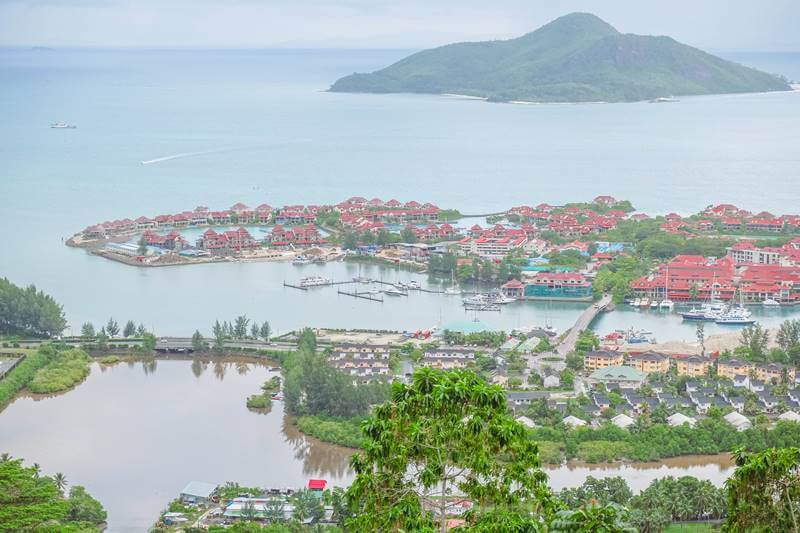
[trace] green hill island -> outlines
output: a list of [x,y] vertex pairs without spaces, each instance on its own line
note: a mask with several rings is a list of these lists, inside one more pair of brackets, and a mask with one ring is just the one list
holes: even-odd
[[593,14],[573,13],[561,17],[528,34],[509,40],[457,43],[419,52],[373,73],[357,73],[338,79],[329,90],[334,92],[455,94],[487,98],[491,101],[570,102],[615,102],[649,100],[673,96],[776,91],[791,90],[786,80],[715,56],[676,41],[670,37],[623,34]]

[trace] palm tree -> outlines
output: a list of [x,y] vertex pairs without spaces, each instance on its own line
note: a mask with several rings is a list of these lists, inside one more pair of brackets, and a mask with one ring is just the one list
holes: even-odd
[[52,477],[58,489],[63,492],[67,484],[67,480],[64,474],[59,472]]
[[5,452],[0,455],[0,462],[6,462],[10,460],[11,458],[10,454]]
[[38,463],[34,463],[32,467],[33,467],[34,471],[34,477],[38,478],[41,469],[39,464]]

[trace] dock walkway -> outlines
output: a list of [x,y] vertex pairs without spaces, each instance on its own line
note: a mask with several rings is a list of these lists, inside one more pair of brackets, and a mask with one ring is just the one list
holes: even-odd
[[557,353],[563,356],[565,356],[574,350],[580,331],[587,329],[591,323],[599,313],[605,310],[612,302],[612,295],[604,295],[600,300],[583,311],[565,337],[557,347]]

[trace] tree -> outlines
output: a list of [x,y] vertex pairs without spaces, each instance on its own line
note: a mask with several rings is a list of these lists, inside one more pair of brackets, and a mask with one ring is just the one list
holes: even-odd
[[130,337],[135,336],[136,332],[136,327],[133,321],[129,319],[126,323],[123,330],[123,336],[126,338]]
[[750,359],[760,361],[764,360],[769,340],[769,332],[759,324],[755,324],[745,328],[741,331],[740,344],[747,352]]
[[40,477],[36,468],[32,467],[23,467],[21,459],[8,459],[0,463],[0,523],[0,531],[40,530],[47,522],[59,522],[65,518],[69,509],[69,505],[63,498],[61,493],[53,480],[48,477]]
[[52,477],[55,483],[59,490],[63,493],[64,490],[67,484],[66,478],[64,474],[59,472]]
[[212,327],[212,334],[214,338],[214,350],[221,351],[224,347],[224,343],[227,337],[225,329],[217,319]]
[[567,368],[575,371],[579,371],[583,369],[583,356],[575,352],[570,352],[566,357],[566,364]]
[[139,240],[138,242],[137,253],[139,256],[144,256],[146,255],[148,250],[146,241],[144,235],[142,235]]
[[416,243],[418,239],[411,226],[407,226],[401,230],[400,234],[400,238],[401,242],[408,243]]
[[233,337],[239,339],[244,339],[247,335],[248,327],[250,320],[244,315],[239,315],[235,320],[233,328]]
[[599,479],[589,475],[586,480],[580,487],[562,490],[558,497],[569,507],[576,508],[591,502],[603,504],[615,503],[621,505],[626,505],[632,497],[632,491],[623,478],[619,476]]
[[343,234],[342,243],[342,248],[346,250],[352,250],[357,248],[358,242],[357,234],[352,231],[347,231]]
[[137,329],[136,333],[137,337],[144,337],[145,333],[146,333],[146,329],[144,325],[140,323],[137,328]]
[[272,332],[271,327],[268,321],[264,321],[260,328],[259,332],[259,336],[264,339],[264,341],[268,343],[270,341],[270,337]]
[[112,338],[117,337],[120,331],[118,323],[111,317],[105,327],[105,330],[108,336]]
[[207,345],[202,334],[197,329],[192,336],[192,347],[195,352],[201,352],[206,350]]
[[91,338],[95,337],[96,333],[93,324],[89,322],[85,322],[81,327],[81,336],[85,338]]
[[771,531],[785,531],[800,532],[800,448],[791,447],[780,449],[771,448],[754,454],[746,453],[741,448],[734,452],[737,467],[733,474],[725,483],[728,495],[728,515],[723,527],[723,531],[763,531],[767,525]]
[[292,498],[292,502],[294,506],[293,518],[301,522],[309,519],[313,522],[318,522],[324,518],[325,511],[322,500],[318,495],[307,489],[303,489],[295,493]]
[[258,324],[254,321],[251,325],[250,333],[250,337],[254,339],[258,339],[259,338],[260,330]]
[[698,322],[696,326],[696,336],[700,345],[701,349],[701,355],[705,357],[705,343],[704,322]]
[[575,349],[577,353],[582,355],[589,351],[595,350],[600,346],[600,341],[596,334],[590,330],[583,330],[579,332],[576,342]]
[[557,513],[555,520],[551,523],[549,531],[553,533],[582,532],[625,533],[636,533],[637,529],[628,524],[629,513],[627,509],[616,504],[600,505],[591,503],[582,508],[570,510],[562,510]]
[[0,278],[0,335],[14,335],[44,337],[51,337],[61,335],[67,325],[62,308],[52,297],[37,289],[32,285],[25,288],[18,287],[5,278]]
[[[412,384],[392,383],[392,400],[375,408],[371,416],[362,426],[367,441],[363,453],[354,456],[350,462],[357,476],[346,493],[355,515],[347,524],[356,531],[433,529],[433,517],[423,509],[423,499],[432,496],[439,497],[439,528],[445,532],[446,516],[446,497],[457,491],[477,502],[477,510],[470,518],[471,525],[485,524],[484,519],[503,517],[508,521],[532,512],[550,514],[554,504],[546,482],[546,475],[541,471],[537,445],[526,437],[526,429],[508,414],[504,392],[500,387],[489,385],[471,371],[444,372],[427,368],[415,372]],[[495,524],[498,531],[503,529],[503,524]]]
[[68,516],[70,520],[78,522],[89,522],[95,524],[100,524],[106,521],[107,514],[101,503],[88,494],[83,486],[73,486],[70,490],[68,501],[69,505],[69,511]]

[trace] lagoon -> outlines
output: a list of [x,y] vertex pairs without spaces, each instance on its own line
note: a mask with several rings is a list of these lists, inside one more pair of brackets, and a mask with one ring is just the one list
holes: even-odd
[[[164,359],[119,363],[109,368],[94,362],[88,379],[72,391],[49,397],[21,396],[0,413],[0,450],[41,464],[46,474],[64,473],[70,483],[85,485],[108,509],[110,532],[141,532],[150,527],[166,504],[191,480],[221,483],[231,480],[246,485],[269,487],[303,487],[309,478],[324,478],[334,485],[345,486],[352,478],[348,463],[352,450],[306,438],[287,424],[280,402],[274,402],[269,414],[250,412],[245,406],[245,399],[273,374],[267,367],[255,363]],[[670,458],[659,463],[588,465],[577,463],[546,469],[554,490],[580,485],[588,474],[597,477],[621,475],[636,493],[658,477],[691,475],[720,485],[734,470],[727,456]]]

